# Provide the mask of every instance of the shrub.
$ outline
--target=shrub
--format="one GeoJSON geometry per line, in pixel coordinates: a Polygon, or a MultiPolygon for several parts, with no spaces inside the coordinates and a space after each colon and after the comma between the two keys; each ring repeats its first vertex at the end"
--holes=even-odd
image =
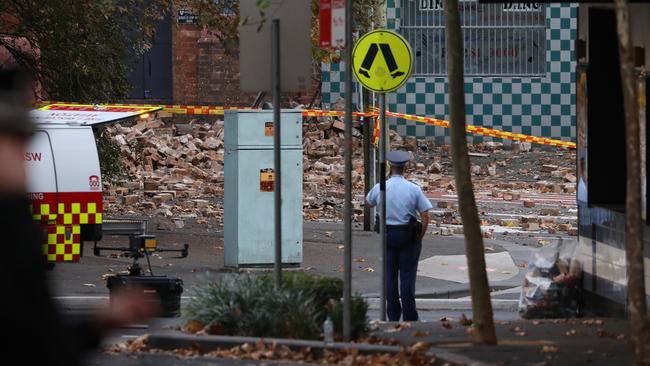
{"type": "MultiPolygon", "coordinates": [[[[351,311],[352,315],[351,334],[352,339],[357,339],[368,334],[367,316],[368,304],[364,298],[355,295],[352,300],[352,307],[351,311]]],[[[331,311],[331,317],[334,325],[334,329],[337,334],[342,335],[343,331],[343,307],[342,302],[336,302],[331,311]]]]}
{"type": "MultiPolygon", "coordinates": [[[[219,282],[212,282],[193,290],[194,296],[185,309],[190,318],[199,322],[213,333],[246,336],[316,339],[320,338],[321,328],[327,314],[331,316],[337,333],[341,335],[342,323],[342,308],[340,301],[343,283],[340,279],[323,277],[296,272],[283,273],[283,287],[278,290],[274,288],[272,275],[262,275],[258,277],[244,276],[226,276],[219,282]]],[[[353,320],[352,334],[355,339],[367,333],[367,304],[364,299],[358,297],[353,300],[353,320]]]]}
{"type": "MultiPolygon", "coordinates": [[[[307,274],[303,272],[283,272],[282,277],[282,284],[285,289],[289,291],[309,292],[313,296],[316,307],[319,311],[318,320],[321,324],[327,315],[328,305],[330,301],[340,301],[343,294],[343,281],[337,278],[314,275],[307,274]]],[[[265,282],[269,286],[273,286],[274,279],[272,274],[265,274],[260,276],[260,279],[265,282]]]]}
{"type": "Polygon", "coordinates": [[[258,279],[247,276],[226,276],[222,281],[209,283],[194,290],[194,298],[186,307],[187,314],[193,319],[206,325],[220,330],[223,334],[247,336],[272,337],[282,337],[312,339],[318,339],[320,335],[320,327],[317,321],[319,312],[316,307],[310,293],[298,291],[277,290],[258,279]]]}
{"type": "Polygon", "coordinates": [[[99,157],[102,180],[108,182],[113,182],[125,176],[126,176],[126,170],[120,159],[121,153],[119,145],[113,140],[112,140],[110,135],[104,127],[94,129],[97,149],[99,157]]]}

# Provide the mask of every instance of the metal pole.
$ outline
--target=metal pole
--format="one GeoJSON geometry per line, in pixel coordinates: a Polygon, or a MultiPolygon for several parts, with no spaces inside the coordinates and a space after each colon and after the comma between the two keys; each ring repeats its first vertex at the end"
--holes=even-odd
{"type": "Polygon", "coordinates": [[[352,322],[351,305],[352,255],[352,157],[352,51],[352,0],[346,0],[345,47],[345,110],[344,149],[345,170],[344,179],[345,183],[344,208],[344,267],[343,318],[343,337],[344,341],[351,341],[351,324],[352,322]]]}
{"type": "Polygon", "coordinates": [[[386,321],[386,312],[387,268],[386,264],[387,254],[386,214],[386,142],[387,135],[385,97],[385,93],[378,94],[380,112],[379,116],[380,120],[380,136],[379,159],[379,172],[380,194],[380,232],[382,253],[381,260],[381,278],[380,301],[380,320],[386,321]]]}
{"type": "MultiPolygon", "coordinates": [[[[373,129],[370,127],[373,120],[373,117],[363,117],[363,141],[364,175],[364,197],[366,196],[372,187],[371,178],[371,170],[370,149],[373,129]]],[[[371,231],[371,207],[368,205],[364,205],[364,216],[363,231],[371,231]]],[[[369,94],[367,89],[361,87],[362,100],[361,111],[365,113],[368,109],[368,102],[367,102],[369,94]]]]}
{"type": "Polygon", "coordinates": [[[275,243],[274,274],[275,284],[276,288],[280,288],[282,283],[282,226],[281,209],[282,205],[281,190],[281,87],[280,82],[281,78],[280,49],[280,19],[272,19],[272,71],[273,109],[274,145],[274,197],[275,243]]]}

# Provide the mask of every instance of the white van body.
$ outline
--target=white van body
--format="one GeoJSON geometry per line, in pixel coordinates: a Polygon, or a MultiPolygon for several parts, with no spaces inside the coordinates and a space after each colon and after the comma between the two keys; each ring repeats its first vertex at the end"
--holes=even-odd
{"type": "Polygon", "coordinates": [[[128,119],[159,110],[159,107],[137,106],[103,106],[60,104],[52,104],[31,112],[31,116],[37,125],[37,130],[29,144],[24,157],[28,178],[28,191],[33,216],[47,232],[47,242],[43,243],[43,253],[49,261],[79,261],[81,256],[82,240],[100,240],[103,215],[102,198],[102,182],[99,159],[92,126],[128,119]]]}

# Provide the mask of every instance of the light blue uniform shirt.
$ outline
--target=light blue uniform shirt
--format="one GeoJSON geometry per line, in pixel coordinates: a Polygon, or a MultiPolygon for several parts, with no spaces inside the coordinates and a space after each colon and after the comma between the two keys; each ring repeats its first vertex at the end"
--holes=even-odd
{"type": "MultiPolygon", "coordinates": [[[[403,225],[408,224],[410,217],[417,217],[416,211],[423,212],[430,210],[432,206],[431,202],[426,197],[419,186],[407,180],[403,176],[397,175],[392,175],[386,182],[386,225],[403,225]]],[[[380,191],[379,184],[376,184],[369,192],[366,198],[367,202],[373,206],[377,206],[379,201],[380,191]]]]}

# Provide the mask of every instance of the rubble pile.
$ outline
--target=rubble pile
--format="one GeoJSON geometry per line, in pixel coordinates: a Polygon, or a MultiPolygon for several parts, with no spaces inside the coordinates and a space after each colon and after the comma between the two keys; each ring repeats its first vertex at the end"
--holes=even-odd
{"type": "MultiPolygon", "coordinates": [[[[195,121],[176,125],[155,120],[139,122],[129,127],[118,125],[108,127],[108,131],[121,150],[121,157],[129,177],[105,188],[106,209],[110,214],[141,214],[154,215],[168,219],[160,224],[162,229],[182,228],[184,219],[196,219],[198,223],[206,223],[212,219],[219,224],[223,218],[224,146],[224,130],[222,121],[208,123],[195,121]]],[[[521,217],[512,218],[481,212],[483,224],[528,231],[565,232],[571,234],[576,231],[574,220],[562,218],[567,209],[538,206],[530,195],[574,194],[576,189],[575,152],[549,148],[532,147],[530,143],[513,143],[507,146],[500,142],[485,142],[469,146],[472,173],[476,196],[494,201],[521,203],[521,217]]],[[[305,120],[303,127],[303,201],[305,218],[311,220],[338,220],[342,217],[344,198],[344,123],[336,117],[314,117],[305,120]]],[[[409,163],[407,178],[421,186],[425,192],[443,192],[451,196],[455,194],[455,184],[449,145],[438,146],[431,140],[402,137],[390,130],[390,148],[411,151],[415,158],[409,163]]],[[[363,165],[361,124],[353,122],[353,212],[356,220],[361,222],[363,213],[363,165]]],[[[431,214],[434,227],[440,228],[438,234],[447,235],[462,233],[461,222],[455,202],[442,199],[435,203],[431,214]]]]}
{"type": "Polygon", "coordinates": [[[120,148],[122,162],[127,171],[128,179],[121,180],[106,188],[105,202],[107,212],[115,214],[130,214],[143,213],[169,219],[159,222],[159,229],[183,228],[185,219],[197,219],[197,223],[207,223],[209,217],[221,221],[223,214],[222,202],[224,177],[223,172],[224,159],[223,122],[190,124],[182,127],[169,126],[159,120],[153,121],[141,121],[129,128],[118,124],[107,129],[120,148]]]}

